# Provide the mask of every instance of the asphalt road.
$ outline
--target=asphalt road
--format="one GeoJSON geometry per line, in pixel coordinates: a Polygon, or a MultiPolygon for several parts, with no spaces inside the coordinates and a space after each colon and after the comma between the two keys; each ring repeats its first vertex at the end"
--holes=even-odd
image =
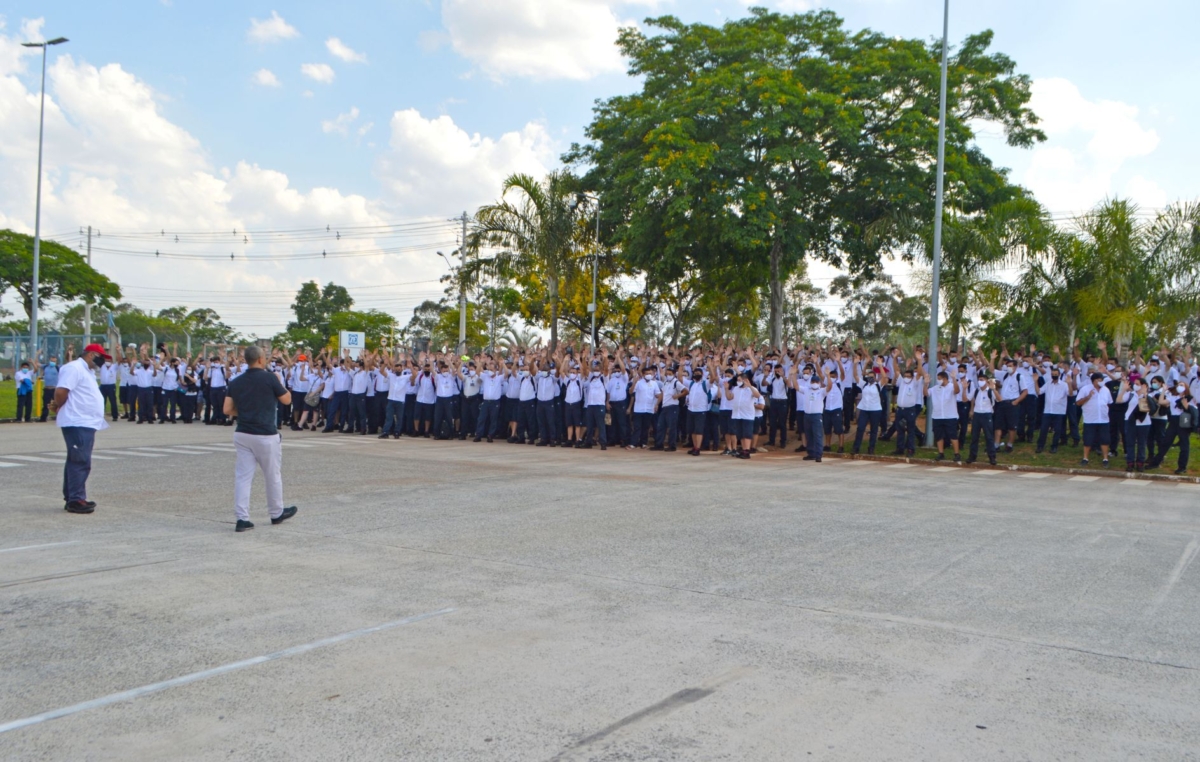
{"type": "Polygon", "coordinates": [[[0,561],[0,759],[160,759],[653,760],[1199,759],[1200,744],[1200,486],[833,461],[814,466],[789,455],[742,462],[714,455],[608,452],[308,434],[285,437],[285,492],[299,516],[271,527],[256,484],[253,532],[233,533],[231,430],[199,426],[137,426],[123,422],[101,434],[89,492],[100,508],[91,516],[68,515],[60,499],[62,441],[51,425],[0,425],[0,561]]]}

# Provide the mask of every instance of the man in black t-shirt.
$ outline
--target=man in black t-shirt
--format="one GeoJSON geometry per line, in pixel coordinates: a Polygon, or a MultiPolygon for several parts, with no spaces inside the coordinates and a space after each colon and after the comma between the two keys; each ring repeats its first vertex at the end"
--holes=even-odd
{"type": "Polygon", "coordinates": [[[249,519],[249,501],[256,464],[264,474],[268,506],[272,524],[279,524],[297,513],[296,506],[284,508],[281,472],[281,437],[277,428],[277,404],[289,405],[292,397],[276,375],[265,370],[265,354],[259,347],[251,346],[243,352],[248,371],[229,383],[223,411],[226,417],[237,416],[237,427],[234,434],[236,453],[235,478],[235,495],[236,533],[254,528],[249,519]]]}

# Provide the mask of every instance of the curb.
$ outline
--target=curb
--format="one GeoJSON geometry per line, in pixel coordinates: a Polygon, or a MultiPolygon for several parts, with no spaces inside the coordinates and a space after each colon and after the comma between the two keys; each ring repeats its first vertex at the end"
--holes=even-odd
{"type": "Polygon", "coordinates": [[[1095,468],[1066,468],[1046,466],[1008,465],[969,464],[963,463],[956,464],[951,461],[936,461],[931,459],[855,454],[846,453],[842,454],[826,452],[823,457],[891,463],[907,463],[915,465],[946,466],[977,470],[1040,473],[1063,475],[1081,475],[1130,480],[1139,480],[1200,485],[1200,477],[1190,476],[1178,476],[1171,474],[1155,474],[1126,471],[1122,468],[1099,469],[1095,468]]]}

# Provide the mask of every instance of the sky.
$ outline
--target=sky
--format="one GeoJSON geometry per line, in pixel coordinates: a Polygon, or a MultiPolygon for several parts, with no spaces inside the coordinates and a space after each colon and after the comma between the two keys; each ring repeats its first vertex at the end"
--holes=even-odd
{"type": "MultiPolygon", "coordinates": [[[[33,233],[40,54],[19,44],[64,35],[70,42],[50,49],[47,64],[42,229],[46,236],[80,247],[80,229],[93,225],[93,265],[121,285],[126,300],[151,311],[178,304],[213,308],[243,333],[269,336],[287,323],[292,294],[307,279],[346,285],[360,308],[384,308],[404,323],[422,299],[441,296],[447,265],[437,252],[456,248],[456,216],[495,200],[502,178],[513,172],[545,173],[584,131],[596,100],[638,89],[613,44],[619,28],[665,13],[714,25],[748,12],[742,0],[377,0],[341,3],[192,0],[129,0],[120,3],[7,1],[0,26],[0,227],[33,233]]],[[[1034,80],[1032,105],[1049,139],[1032,150],[1009,149],[997,131],[982,127],[978,143],[1060,218],[1082,211],[1109,196],[1130,197],[1149,210],[1198,196],[1192,177],[1200,155],[1191,127],[1200,119],[1200,100],[1192,96],[1200,52],[1191,39],[1200,19],[1200,5],[1192,0],[951,0],[950,41],[988,28],[995,31],[994,50],[1005,52],[1034,80]]],[[[940,37],[943,5],[937,0],[765,0],[754,4],[790,12],[830,7],[854,29],[867,27],[900,37],[940,37]]],[[[24,317],[11,292],[0,296],[0,307],[24,317]]],[[[835,272],[814,266],[815,285],[825,288],[835,272]]],[[[887,269],[904,280],[907,267],[897,263],[887,269]]]]}

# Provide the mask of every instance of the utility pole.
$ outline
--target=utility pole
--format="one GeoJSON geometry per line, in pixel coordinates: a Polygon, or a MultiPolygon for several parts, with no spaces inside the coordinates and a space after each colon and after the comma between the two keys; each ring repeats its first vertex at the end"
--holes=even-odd
{"type": "Polygon", "coordinates": [[[600,252],[600,200],[597,194],[595,211],[596,221],[595,249],[593,255],[592,301],[588,308],[591,313],[591,344],[594,352],[598,346],[597,328],[598,292],[597,280],[598,276],[598,260],[600,252]]]}
{"type": "MultiPolygon", "coordinates": [[[[947,91],[948,41],[949,0],[945,0],[941,66],[941,81],[939,115],[938,147],[933,250],[931,309],[929,333],[929,343],[926,349],[930,387],[936,383],[936,372],[938,332],[940,276],[942,246],[944,188],[947,91]]],[[[932,397],[927,391],[926,446],[933,446],[935,437],[932,422],[932,397]]]]}
{"type": "MultiPolygon", "coordinates": [[[[85,334],[84,345],[91,343],[91,308],[90,301],[85,301],[84,306],[84,326],[85,334]]],[[[87,231],[87,249],[86,260],[90,268],[92,262],[91,253],[92,231],[92,226],[89,225],[87,231]]]]}
{"type": "Polygon", "coordinates": [[[468,216],[465,210],[461,216],[462,228],[462,241],[460,247],[460,269],[459,273],[460,285],[460,295],[459,306],[460,310],[459,329],[459,341],[458,352],[460,356],[465,353],[466,347],[467,313],[467,298],[465,284],[465,262],[467,243],[467,230],[468,216]]]}

